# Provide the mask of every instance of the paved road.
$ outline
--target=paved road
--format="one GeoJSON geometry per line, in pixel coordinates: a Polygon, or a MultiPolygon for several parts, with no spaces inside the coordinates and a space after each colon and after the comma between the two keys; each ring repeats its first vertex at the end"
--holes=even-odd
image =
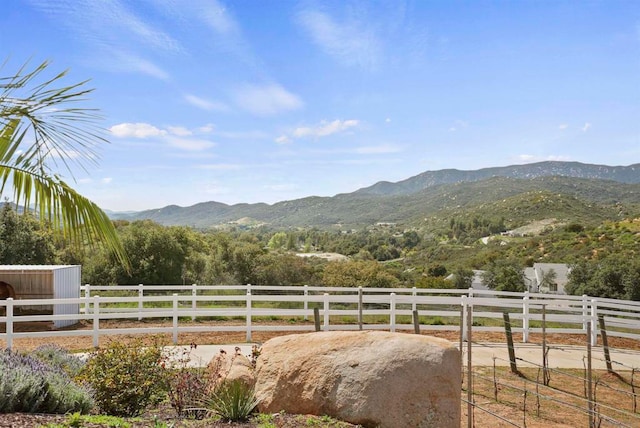
{"type": "MultiPolygon", "coordinates": [[[[550,368],[567,368],[584,369],[586,362],[587,353],[586,348],[568,345],[555,345],[548,350],[548,363],[550,368]]],[[[506,344],[500,343],[482,343],[472,345],[472,364],[478,366],[493,366],[495,357],[495,364],[499,366],[509,366],[508,350],[506,344]]],[[[191,360],[190,365],[195,366],[205,366],[222,349],[231,354],[235,353],[235,348],[239,347],[242,355],[251,355],[252,344],[240,343],[241,344],[217,345],[200,345],[190,353],[191,360]]],[[[542,351],[541,346],[532,344],[515,344],[516,360],[518,367],[534,367],[542,364],[542,351]]],[[[610,356],[614,370],[621,371],[640,367],[640,351],[624,350],[612,350],[610,356]]],[[[592,347],[592,369],[606,369],[603,347],[592,347]]],[[[467,344],[463,343],[463,358],[466,364],[467,344]]],[[[177,351],[189,351],[189,346],[175,347],[177,351]]]]}

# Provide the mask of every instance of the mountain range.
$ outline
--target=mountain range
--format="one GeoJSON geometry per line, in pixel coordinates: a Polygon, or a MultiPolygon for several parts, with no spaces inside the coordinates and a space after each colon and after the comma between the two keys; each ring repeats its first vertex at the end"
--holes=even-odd
{"type": "MultiPolygon", "coordinates": [[[[245,227],[264,225],[277,228],[296,227],[327,227],[354,228],[389,222],[415,226],[430,216],[447,215],[465,209],[482,212],[491,206],[489,213],[506,208],[505,203],[512,209],[524,204],[529,206],[543,199],[549,216],[573,216],[575,209],[604,218],[619,215],[621,207],[640,207],[640,164],[625,166],[612,166],[555,161],[536,163],[487,168],[469,171],[450,169],[428,171],[395,183],[382,181],[353,192],[327,197],[312,196],[294,200],[280,202],[270,205],[265,203],[229,205],[212,201],[185,207],[171,205],[161,208],[129,213],[107,212],[114,219],[136,220],[149,219],[165,225],[183,225],[201,228],[228,226],[245,227]]],[[[535,218],[536,212],[532,208],[530,216],[535,218]]]]}

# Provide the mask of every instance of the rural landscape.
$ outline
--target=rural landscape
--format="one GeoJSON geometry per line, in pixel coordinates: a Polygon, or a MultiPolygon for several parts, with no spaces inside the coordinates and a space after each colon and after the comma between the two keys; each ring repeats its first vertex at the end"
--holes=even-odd
{"type": "Polygon", "coordinates": [[[4,3],[0,21],[0,329],[0,428],[446,428],[639,427],[640,423],[640,187],[638,48],[640,44],[640,4],[626,1],[574,2],[287,0],[264,2],[213,0],[14,0],[4,3]]]}

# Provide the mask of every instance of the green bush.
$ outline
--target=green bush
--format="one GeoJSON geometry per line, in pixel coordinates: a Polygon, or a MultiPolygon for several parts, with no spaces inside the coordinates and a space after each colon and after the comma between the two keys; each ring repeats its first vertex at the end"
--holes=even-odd
{"type": "Polygon", "coordinates": [[[166,357],[158,344],[151,346],[144,346],[139,340],[130,347],[120,342],[115,342],[106,347],[92,352],[85,366],[78,377],[89,383],[95,392],[95,398],[101,412],[116,416],[138,416],[150,407],[157,404],[165,399],[167,394],[166,373],[166,357]]]}
{"type": "Polygon", "coordinates": [[[234,380],[230,381],[225,381],[218,385],[210,395],[206,403],[208,408],[227,421],[246,421],[252,413],[257,405],[257,401],[253,387],[246,384],[241,380],[234,380]]]}
{"type": "Polygon", "coordinates": [[[6,350],[0,353],[0,413],[20,412],[31,413],[61,413],[76,412],[87,413],[93,408],[94,404],[91,392],[87,387],[75,383],[67,373],[59,367],[53,366],[29,355],[23,355],[6,350]]]}

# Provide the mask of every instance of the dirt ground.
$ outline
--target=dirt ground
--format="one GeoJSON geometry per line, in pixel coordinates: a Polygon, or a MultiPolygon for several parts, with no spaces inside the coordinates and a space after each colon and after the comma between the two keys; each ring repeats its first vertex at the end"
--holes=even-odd
{"type": "MultiPolygon", "coordinates": [[[[481,407],[473,411],[475,427],[500,427],[525,426],[530,428],[588,426],[588,419],[583,413],[562,407],[558,408],[546,406],[547,410],[538,416],[534,412],[535,398],[524,399],[519,391],[508,392],[506,388],[502,388],[499,402],[493,399],[492,385],[483,385],[478,381],[474,381],[474,403],[481,407]],[[527,413],[523,412],[523,407],[527,407],[527,413]]],[[[181,325],[206,326],[211,324],[212,332],[182,333],[178,336],[179,344],[215,345],[246,342],[245,332],[221,332],[212,330],[221,326],[244,325],[244,321],[211,321],[201,322],[181,321],[181,325]]],[[[176,419],[171,409],[154,409],[155,414],[149,414],[137,421],[132,421],[132,427],[154,426],[155,420],[166,421],[168,426],[194,428],[209,427],[258,428],[258,422],[236,423],[226,423],[207,420],[176,419]]],[[[14,338],[13,349],[19,351],[30,351],[45,343],[54,343],[70,351],[84,351],[93,349],[90,332],[87,336],[64,336],[52,338],[14,338]]],[[[11,427],[35,427],[65,422],[65,416],[52,415],[9,414],[0,416],[0,428],[11,427]]],[[[273,426],[280,428],[299,428],[311,426],[324,427],[354,427],[349,424],[322,421],[322,418],[305,415],[282,415],[274,415],[273,426]]],[[[171,327],[171,321],[145,321],[101,320],[101,329],[171,327]]],[[[134,343],[142,339],[150,341],[160,340],[164,344],[171,344],[172,335],[138,335],[123,334],[101,337],[100,344],[105,345],[114,340],[134,343]]],[[[581,346],[586,345],[586,335],[547,334],[547,344],[565,344],[581,346]]],[[[473,332],[473,342],[505,342],[504,332],[473,332]]],[[[609,344],[612,348],[640,350],[640,341],[610,337],[609,344]]],[[[257,331],[252,334],[253,343],[262,343],[275,336],[297,333],[293,331],[269,332],[257,331]]],[[[457,343],[459,339],[459,332],[426,331],[422,333],[438,337],[457,343]]],[[[52,330],[52,325],[41,323],[17,325],[16,331],[33,331],[41,329],[52,330]]],[[[523,382],[523,377],[514,378],[509,372],[500,376],[500,382],[519,384],[523,382]]],[[[467,426],[467,404],[463,401],[461,405],[461,426],[467,426]]],[[[91,324],[85,322],[67,329],[74,330],[91,330],[91,324]]],[[[530,343],[542,343],[542,335],[530,334],[530,343]]],[[[269,320],[264,322],[254,322],[253,326],[274,325],[277,321],[269,320]]],[[[570,387],[579,391],[583,386],[580,381],[570,387]]],[[[514,333],[514,341],[521,342],[523,337],[514,333]]],[[[569,387],[570,382],[562,380],[563,387],[569,387]]],[[[89,428],[102,426],[95,424],[84,424],[89,428]]],[[[7,345],[0,339],[0,349],[7,345]]],[[[288,325],[288,321],[281,321],[280,325],[288,325]]],[[[529,378],[535,378],[536,374],[529,374],[529,378]]],[[[489,368],[479,368],[479,373],[489,368]]],[[[461,396],[466,400],[466,391],[461,396]]]]}

